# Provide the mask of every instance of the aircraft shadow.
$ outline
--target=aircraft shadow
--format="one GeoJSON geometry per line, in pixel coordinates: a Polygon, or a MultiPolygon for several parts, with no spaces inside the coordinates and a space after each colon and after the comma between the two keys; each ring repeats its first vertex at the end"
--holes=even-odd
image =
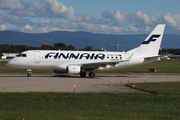
{"type": "MultiPolygon", "coordinates": [[[[75,76],[71,75],[55,75],[52,77],[57,77],[70,78],[89,78],[88,74],[86,77],[75,76]]],[[[128,76],[124,75],[121,75],[123,76],[119,75],[118,76],[116,75],[96,75],[95,78],[90,78],[92,79],[104,77],[131,77],[127,75],[128,76]]]]}

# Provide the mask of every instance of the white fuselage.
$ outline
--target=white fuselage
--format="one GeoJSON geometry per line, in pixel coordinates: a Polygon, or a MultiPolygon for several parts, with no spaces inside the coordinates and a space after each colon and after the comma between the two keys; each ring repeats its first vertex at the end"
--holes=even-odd
{"type": "Polygon", "coordinates": [[[31,51],[26,51],[21,53],[21,55],[14,58],[9,61],[8,61],[7,65],[13,67],[17,68],[34,69],[45,69],[62,70],[66,70],[67,65],[71,65],[75,64],[80,66],[84,64],[103,63],[107,63],[114,62],[118,63],[115,65],[119,67],[124,67],[130,65],[136,65],[145,62],[143,56],[138,55],[134,55],[133,54],[132,59],[128,60],[128,58],[130,55],[129,53],[125,52],[115,52],[87,51],[68,51],[50,50],[29,50],[31,51]]]}
{"type": "Polygon", "coordinates": [[[124,52],[103,52],[85,51],[67,51],[51,50],[53,51],[47,50],[29,50],[31,51],[27,51],[20,53],[23,55],[24,53],[24,58],[23,56],[19,56],[12,59],[7,63],[7,65],[11,65],[11,67],[21,68],[38,69],[66,69],[67,66],[71,64],[76,64],[80,65],[90,63],[96,62],[95,63],[101,62],[120,61],[124,59],[124,52]]]}

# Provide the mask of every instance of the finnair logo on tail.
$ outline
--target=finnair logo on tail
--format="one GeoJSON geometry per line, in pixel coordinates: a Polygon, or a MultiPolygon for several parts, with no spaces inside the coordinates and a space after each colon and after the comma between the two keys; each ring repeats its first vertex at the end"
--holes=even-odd
{"type": "Polygon", "coordinates": [[[142,45],[143,44],[148,44],[152,41],[153,42],[157,40],[161,35],[152,35],[147,41],[143,41],[142,45]]]}

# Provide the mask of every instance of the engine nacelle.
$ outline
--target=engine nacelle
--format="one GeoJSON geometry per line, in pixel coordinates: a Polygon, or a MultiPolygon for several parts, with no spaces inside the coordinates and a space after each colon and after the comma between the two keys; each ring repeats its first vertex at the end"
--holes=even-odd
{"type": "Polygon", "coordinates": [[[80,74],[81,70],[81,67],[80,66],[70,65],[71,66],[67,66],[66,71],[67,69],[67,74],[80,74]]]}

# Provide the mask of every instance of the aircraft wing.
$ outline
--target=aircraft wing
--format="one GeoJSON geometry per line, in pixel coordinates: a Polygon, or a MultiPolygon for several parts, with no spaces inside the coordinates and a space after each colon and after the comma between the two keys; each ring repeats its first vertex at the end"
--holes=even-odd
{"type": "Polygon", "coordinates": [[[86,69],[98,69],[100,67],[106,67],[106,65],[108,65],[115,66],[117,63],[122,62],[127,62],[131,59],[134,54],[133,52],[128,58],[129,59],[123,60],[116,60],[116,59],[112,61],[108,62],[104,62],[92,63],[82,64],[81,68],[86,69]]]}
{"type": "Polygon", "coordinates": [[[106,65],[108,65],[115,66],[117,63],[122,62],[128,62],[132,56],[132,54],[129,59],[125,60],[116,60],[116,59],[109,62],[103,62],[93,63],[89,63],[83,64],[82,63],[81,68],[86,69],[98,69],[100,67],[106,67],[106,65]]]}
{"type": "Polygon", "coordinates": [[[116,61],[106,62],[102,62],[94,63],[90,63],[82,64],[81,68],[86,69],[98,69],[100,67],[106,67],[106,65],[110,65],[114,66],[118,63],[122,61],[120,61],[114,60],[116,61]]]}

